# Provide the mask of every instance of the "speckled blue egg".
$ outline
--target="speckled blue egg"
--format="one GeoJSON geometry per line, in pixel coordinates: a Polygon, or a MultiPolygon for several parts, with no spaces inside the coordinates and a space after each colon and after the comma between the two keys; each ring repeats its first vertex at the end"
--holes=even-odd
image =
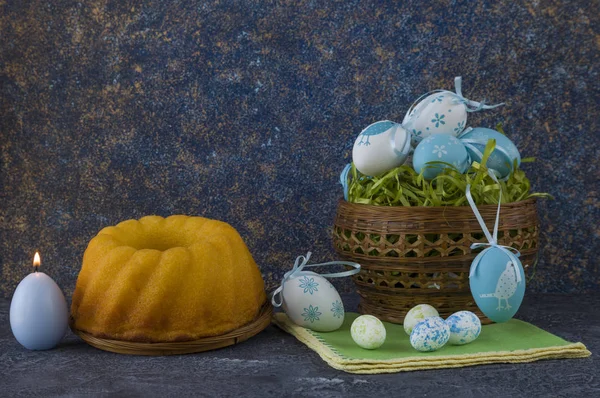
{"type": "Polygon", "coordinates": [[[450,330],[450,334],[449,343],[453,345],[462,345],[470,343],[477,339],[481,331],[481,323],[478,317],[473,313],[469,311],[459,311],[448,317],[445,321],[450,330]]]}
{"type": "Polygon", "coordinates": [[[507,321],[515,315],[523,301],[525,290],[525,277],[523,267],[520,260],[516,257],[516,265],[503,249],[492,247],[478,254],[471,267],[473,269],[475,263],[479,259],[479,264],[469,279],[470,289],[478,308],[491,320],[498,323],[507,321]],[[520,281],[517,280],[517,273],[520,273],[520,281]]]}
{"type": "Polygon", "coordinates": [[[488,140],[495,139],[497,148],[492,152],[485,166],[498,172],[499,176],[503,178],[509,175],[512,169],[513,162],[516,161],[519,167],[521,160],[519,151],[512,141],[506,136],[495,130],[487,128],[478,127],[465,132],[459,138],[466,145],[468,153],[473,161],[480,162],[484,150],[488,140]],[[496,149],[501,147],[501,150],[496,149]]]}
{"type": "Polygon", "coordinates": [[[423,170],[423,176],[429,180],[434,178],[445,170],[449,166],[441,164],[427,164],[430,162],[444,162],[452,165],[463,174],[469,167],[469,157],[465,146],[454,136],[442,134],[428,136],[418,144],[413,155],[413,167],[418,174],[423,170]]]}
{"type": "Polygon", "coordinates": [[[449,327],[441,317],[429,317],[417,324],[414,328],[410,336],[410,344],[417,350],[423,352],[429,352],[437,350],[445,345],[448,341],[450,337],[450,331],[449,327]]]}

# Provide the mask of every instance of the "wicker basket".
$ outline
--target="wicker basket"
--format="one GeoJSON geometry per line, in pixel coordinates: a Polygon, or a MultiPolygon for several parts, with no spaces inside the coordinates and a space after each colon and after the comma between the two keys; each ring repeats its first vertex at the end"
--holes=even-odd
{"type": "MultiPolygon", "coordinates": [[[[436,307],[442,318],[462,309],[475,312],[484,323],[492,323],[478,309],[471,295],[468,276],[471,263],[476,254],[472,253],[470,247],[474,242],[486,242],[485,237],[470,207],[390,207],[355,204],[340,200],[333,230],[334,248],[343,259],[360,263],[361,271],[353,277],[361,300],[359,307],[360,312],[374,315],[389,322],[402,323],[406,313],[417,304],[426,303],[436,307]]],[[[498,237],[499,244],[514,247],[520,251],[522,264],[526,268],[533,265],[537,258],[538,238],[538,221],[535,198],[501,206],[498,237]]],[[[478,208],[489,229],[493,229],[497,205],[483,205],[478,208]]]]}

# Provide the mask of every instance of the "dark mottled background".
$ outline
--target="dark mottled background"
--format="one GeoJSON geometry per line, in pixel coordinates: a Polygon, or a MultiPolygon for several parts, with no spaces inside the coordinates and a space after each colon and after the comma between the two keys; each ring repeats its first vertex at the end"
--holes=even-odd
{"type": "MultiPolygon", "coordinates": [[[[470,117],[471,125],[493,126],[501,121],[524,156],[535,156],[539,161],[524,166],[535,190],[554,193],[556,201],[540,201],[543,251],[532,290],[568,292],[599,289],[599,170],[599,46],[598,2],[585,0],[529,2],[495,1],[385,2],[350,1],[328,2],[302,1],[276,2],[56,1],[0,1],[0,134],[1,156],[0,231],[1,295],[10,296],[19,280],[29,272],[33,251],[41,250],[47,271],[71,295],[87,241],[102,227],[149,214],[199,214],[228,221],[241,231],[271,287],[296,256],[312,249],[316,260],[329,260],[334,256],[329,232],[339,195],[338,174],[349,159],[354,136],[369,123],[384,118],[400,121],[413,99],[435,88],[453,89],[453,77],[461,75],[467,97],[509,102],[509,106],[470,117]]],[[[351,291],[351,282],[344,281],[341,287],[351,291]]]]}

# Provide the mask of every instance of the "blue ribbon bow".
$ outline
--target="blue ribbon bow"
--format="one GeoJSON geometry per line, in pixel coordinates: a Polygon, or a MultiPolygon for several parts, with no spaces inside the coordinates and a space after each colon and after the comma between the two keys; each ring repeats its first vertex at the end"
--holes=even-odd
{"type": "MultiPolygon", "coordinates": [[[[463,145],[477,155],[480,160],[480,162],[483,157],[483,153],[474,145],[477,144],[485,146],[488,142],[484,143],[480,140],[468,138],[469,139],[461,138],[469,132],[474,129],[471,127],[467,127],[457,137],[463,145]]],[[[497,144],[492,152],[497,151],[501,153],[508,159],[512,159],[511,156],[506,149],[498,145],[497,144]]],[[[494,173],[496,177],[502,177],[498,171],[494,169],[489,169],[494,173]]],[[[504,181],[508,180],[510,173],[507,175],[500,179],[504,181]]],[[[513,172],[513,164],[511,161],[510,166],[510,171],[513,172]]],[[[471,163],[471,159],[469,159],[469,163],[471,163]]]]}
{"type": "Polygon", "coordinates": [[[354,262],[340,261],[335,261],[317,264],[307,265],[311,255],[309,251],[306,256],[298,256],[295,261],[293,268],[284,274],[281,284],[272,294],[271,302],[273,306],[280,307],[283,303],[283,299],[282,295],[285,282],[295,276],[310,275],[314,275],[309,271],[302,271],[305,268],[334,265],[345,265],[353,267],[354,269],[336,273],[320,274],[320,276],[328,278],[344,277],[354,275],[360,271],[360,264],[354,262]],[[278,296],[279,300],[276,300],[278,296]]]}
{"type": "MultiPolygon", "coordinates": [[[[470,246],[472,250],[482,247],[487,247],[477,255],[473,261],[470,269],[469,278],[473,276],[483,257],[486,252],[493,248],[497,248],[504,252],[509,258],[515,268],[516,279],[517,283],[521,283],[521,275],[519,271],[516,267],[520,254],[518,250],[509,246],[498,245],[497,238],[499,222],[499,216],[500,212],[502,191],[500,189],[499,200],[494,227],[493,236],[489,231],[484,221],[475,204],[470,191],[470,183],[466,189],[466,197],[473,211],[475,216],[481,227],[488,241],[487,243],[474,243],[470,246]]],[[[488,170],[488,173],[493,180],[498,184],[498,180],[491,170],[488,170]]]]}

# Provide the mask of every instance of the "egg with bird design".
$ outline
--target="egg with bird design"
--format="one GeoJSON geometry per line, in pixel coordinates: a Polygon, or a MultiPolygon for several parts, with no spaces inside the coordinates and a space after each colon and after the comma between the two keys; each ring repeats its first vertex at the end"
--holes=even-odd
{"type": "Polygon", "coordinates": [[[413,167],[418,174],[422,172],[425,179],[430,180],[442,173],[445,169],[453,167],[459,172],[463,173],[468,169],[470,164],[468,154],[464,145],[454,136],[439,134],[441,135],[433,135],[428,137],[419,143],[413,154],[413,167]],[[434,162],[443,162],[447,164],[436,163],[434,162]]]}
{"type": "Polygon", "coordinates": [[[486,167],[495,171],[499,177],[504,178],[508,176],[513,169],[513,165],[516,161],[517,168],[520,165],[521,159],[519,151],[513,142],[503,134],[495,130],[481,127],[467,129],[459,137],[460,141],[464,144],[470,156],[473,161],[481,162],[485,147],[490,139],[496,140],[496,146],[487,161],[486,167]]]}
{"type": "Polygon", "coordinates": [[[523,267],[519,259],[515,256],[510,256],[506,250],[496,246],[492,246],[484,250],[476,256],[471,267],[469,282],[472,295],[479,309],[491,320],[498,323],[508,321],[516,314],[522,302],[525,291],[525,276],[523,267]]]}
{"type": "Polygon", "coordinates": [[[377,176],[403,164],[408,157],[411,149],[410,140],[410,135],[400,124],[389,121],[380,121],[370,125],[361,132],[356,139],[353,148],[352,156],[354,164],[361,173],[368,176],[377,176]]]}

